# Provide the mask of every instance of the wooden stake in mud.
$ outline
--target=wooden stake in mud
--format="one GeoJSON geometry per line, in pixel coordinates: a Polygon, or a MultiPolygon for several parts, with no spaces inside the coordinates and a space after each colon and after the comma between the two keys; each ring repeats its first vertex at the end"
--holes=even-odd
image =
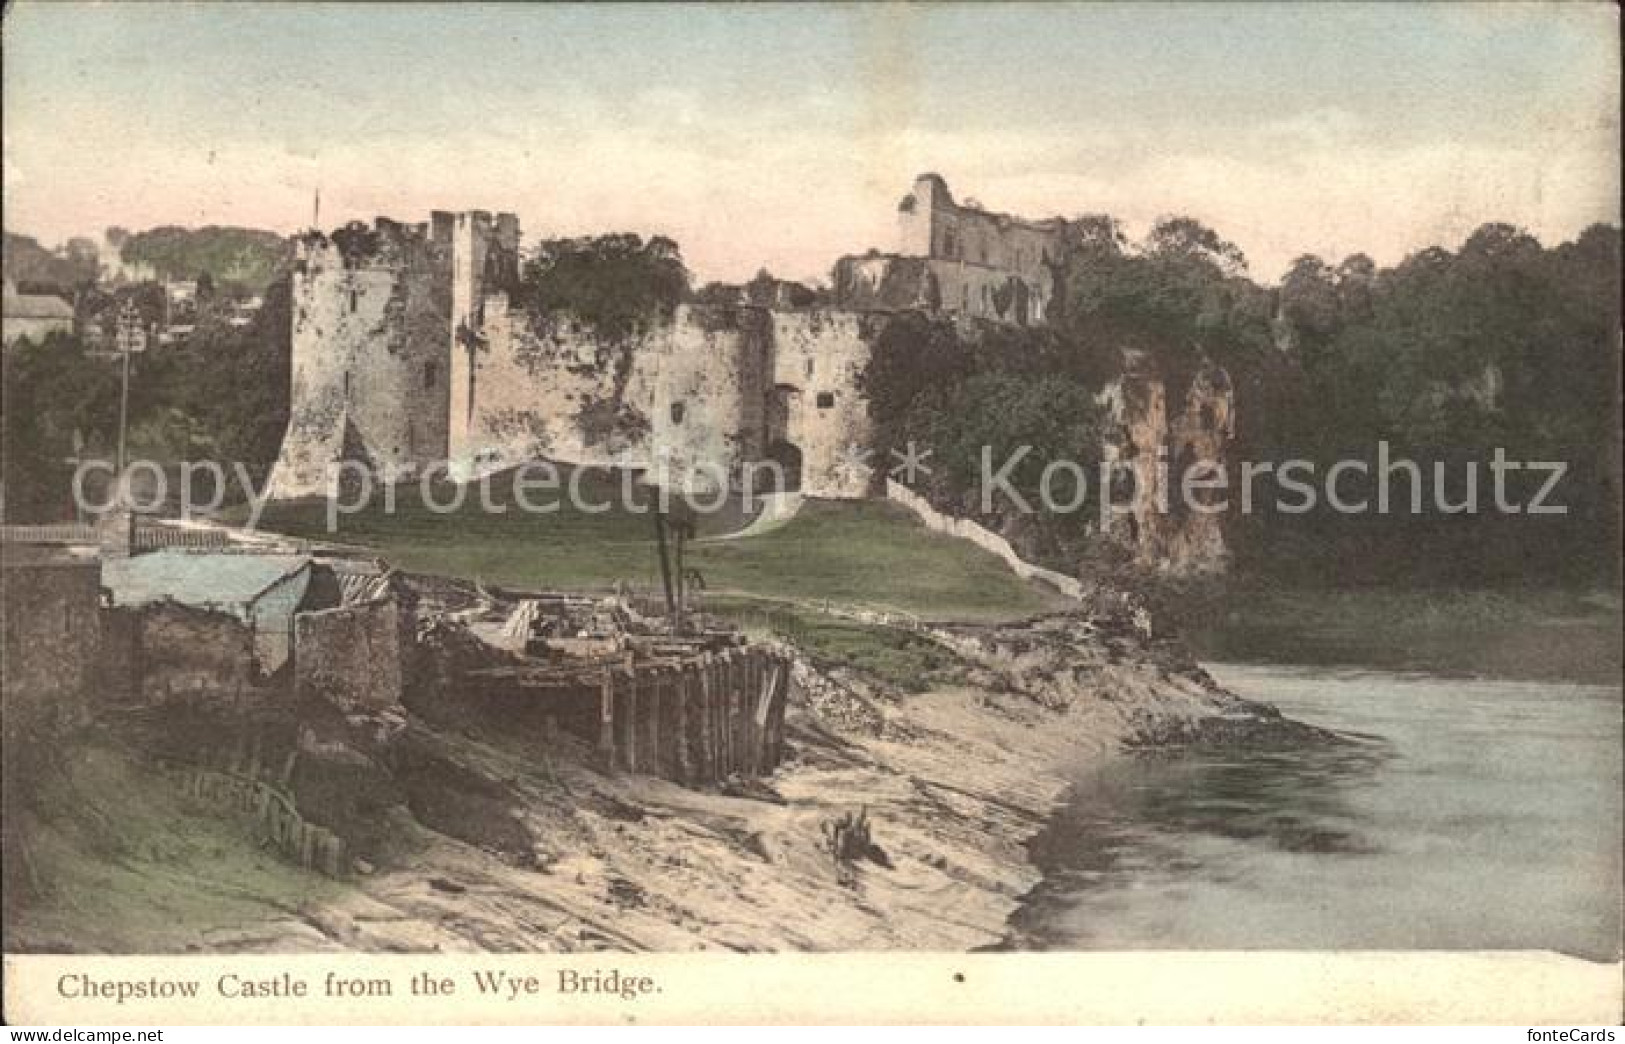
{"type": "Polygon", "coordinates": [[[669,625],[673,633],[678,633],[678,608],[673,583],[671,564],[668,555],[667,528],[665,513],[657,502],[651,510],[656,532],[658,557],[669,625]]]}
{"type": "Polygon", "coordinates": [[[606,669],[603,674],[600,692],[600,715],[598,749],[598,755],[602,764],[606,768],[613,766],[615,753],[614,725],[615,721],[614,708],[614,684],[612,671],[606,669]]]}

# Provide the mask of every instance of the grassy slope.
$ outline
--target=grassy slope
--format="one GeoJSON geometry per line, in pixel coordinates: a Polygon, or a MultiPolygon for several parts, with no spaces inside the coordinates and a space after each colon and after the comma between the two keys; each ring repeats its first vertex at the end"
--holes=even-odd
{"type": "Polygon", "coordinates": [[[751,637],[774,635],[792,641],[819,667],[852,667],[907,692],[921,692],[938,683],[953,680],[952,660],[936,642],[905,628],[839,618],[783,603],[741,598],[724,598],[707,603],[707,611],[732,619],[751,637]]]}
{"type": "Polygon", "coordinates": [[[198,942],[198,927],[242,925],[289,913],[345,887],[337,882],[297,867],[258,845],[249,826],[188,799],[153,770],[120,749],[89,743],[64,749],[57,772],[45,773],[36,807],[51,811],[12,836],[26,838],[26,864],[42,892],[25,895],[22,881],[8,881],[7,948],[115,952],[171,951],[198,942]]]}
{"type": "MultiPolygon", "coordinates": [[[[1189,637],[1200,655],[1211,658],[1423,670],[1500,677],[1619,681],[1621,666],[1619,607],[1549,590],[1464,591],[1266,587],[1237,580],[1199,596],[1162,598],[1163,618],[1189,637]]],[[[904,511],[886,502],[811,502],[785,527],[748,539],[690,544],[688,564],[705,575],[705,608],[735,617],[752,629],[781,633],[838,662],[859,663],[901,684],[931,668],[921,652],[891,630],[820,618],[804,604],[828,601],[901,610],[934,619],[989,620],[1025,615],[1062,604],[1056,597],[1013,576],[998,560],[965,542],[929,533],[904,511]]],[[[325,531],[322,505],[275,505],[261,522],[266,529],[373,546],[405,569],[525,586],[601,589],[623,579],[650,593],[660,587],[650,517],[617,509],[596,515],[566,509],[552,514],[486,513],[470,506],[455,514],[433,514],[405,492],[394,515],[375,508],[343,519],[336,535],[325,531]]],[[[701,534],[737,528],[747,521],[735,510],[701,518],[701,534]]],[[[610,480],[586,484],[595,499],[609,499],[610,480]]]]}
{"type": "MultiPolygon", "coordinates": [[[[831,601],[888,608],[934,618],[989,619],[1031,614],[1057,602],[1012,574],[998,559],[966,542],[928,532],[903,509],[883,502],[809,502],[798,517],[780,529],[749,539],[689,544],[686,565],[702,571],[708,591],[791,601],[831,601]]],[[[597,515],[567,508],[553,513],[486,512],[473,502],[453,514],[436,514],[424,508],[413,490],[403,490],[393,514],[379,506],[342,518],[336,534],[326,531],[322,504],[272,505],[259,522],[266,530],[370,546],[407,570],[475,578],[490,583],[562,588],[601,588],[623,579],[645,590],[659,589],[651,516],[617,508],[597,515]]],[[[742,524],[736,513],[730,519],[701,518],[700,534],[742,524]]],[[[609,491],[601,484],[594,486],[595,499],[609,491]]],[[[551,494],[533,498],[544,502],[554,499],[551,494]]],[[[498,494],[492,502],[509,503],[498,494]]]]}

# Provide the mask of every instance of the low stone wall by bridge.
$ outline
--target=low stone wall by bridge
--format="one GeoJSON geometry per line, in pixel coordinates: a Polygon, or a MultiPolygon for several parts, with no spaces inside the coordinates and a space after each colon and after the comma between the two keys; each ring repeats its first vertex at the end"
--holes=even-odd
{"type": "Polygon", "coordinates": [[[887,480],[886,498],[909,509],[929,530],[964,539],[999,557],[1016,574],[1026,579],[1040,581],[1071,598],[1082,601],[1087,594],[1080,579],[1025,561],[1006,539],[971,520],[955,517],[938,511],[923,497],[892,480],[887,480]]]}

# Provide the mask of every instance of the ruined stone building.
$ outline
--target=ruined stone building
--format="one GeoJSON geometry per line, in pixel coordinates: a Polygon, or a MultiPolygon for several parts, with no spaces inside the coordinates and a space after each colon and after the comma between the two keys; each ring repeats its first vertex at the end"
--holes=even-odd
{"type": "Polygon", "coordinates": [[[735,480],[752,462],[777,461],[791,483],[816,496],[855,497],[870,493],[869,477],[853,466],[847,450],[866,441],[869,421],[856,381],[869,355],[864,316],[851,310],[684,305],[626,335],[610,336],[561,315],[538,315],[515,301],[520,226],[512,214],[434,214],[428,224],[407,226],[380,218],[371,229],[356,225],[329,236],[313,231],[298,239],[293,274],[292,388],[290,424],[271,480],[274,497],[294,497],[327,492],[334,463],[353,460],[403,472],[445,459],[466,475],[544,458],[576,464],[666,470],[683,486],[713,487],[735,480]]]}
{"type": "Polygon", "coordinates": [[[1060,218],[1034,222],[955,201],[945,181],[935,173],[922,174],[898,206],[898,241],[895,253],[878,252],[842,258],[835,267],[836,297],[854,308],[874,310],[921,310],[1024,325],[1042,324],[1055,291],[1055,267],[1060,262],[1067,224],[1060,218]]]}
{"type": "Polygon", "coordinates": [[[73,548],[9,543],[0,556],[0,624],[3,628],[4,706],[0,710],[8,750],[16,751],[15,742],[83,719],[93,688],[92,667],[100,652],[100,562],[94,554],[76,553],[73,548]]]}
{"type": "Polygon", "coordinates": [[[515,299],[521,229],[514,214],[436,212],[426,224],[406,225],[380,217],[372,228],[354,225],[329,235],[313,231],[297,239],[293,278],[293,379],[291,421],[273,478],[273,496],[294,497],[327,491],[331,464],[352,459],[399,470],[447,459],[467,474],[515,465],[539,457],[579,464],[646,469],[662,468],[691,489],[736,480],[753,462],[774,461],[804,493],[827,497],[862,497],[876,489],[851,450],[865,446],[871,426],[858,379],[869,357],[877,313],[912,310],[1023,324],[1039,323],[1050,300],[1064,221],[1034,223],[956,203],[942,178],[928,173],[900,203],[898,252],[845,258],[836,264],[835,306],[683,305],[629,335],[607,336],[564,315],[536,314],[515,299]]]}

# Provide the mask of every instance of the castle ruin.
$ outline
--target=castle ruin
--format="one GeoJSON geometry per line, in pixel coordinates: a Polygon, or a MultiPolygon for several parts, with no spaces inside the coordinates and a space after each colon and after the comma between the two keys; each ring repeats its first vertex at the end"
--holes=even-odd
{"type": "Polygon", "coordinates": [[[400,475],[445,460],[463,477],[544,458],[573,464],[663,471],[688,488],[732,485],[753,463],[776,462],[787,486],[821,497],[862,497],[872,491],[870,478],[851,448],[866,445],[870,421],[857,379],[868,359],[870,333],[863,314],[842,308],[787,309],[686,304],[628,334],[610,336],[564,314],[536,315],[515,300],[520,225],[512,214],[434,214],[428,224],[406,225],[381,218],[371,227],[353,225],[331,235],[311,231],[298,239],[293,273],[292,392],[289,428],[271,479],[273,497],[288,498],[329,493],[334,465],[350,460],[400,475]]]}
{"type": "Polygon", "coordinates": [[[835,268],[836,297],[852,307],[869,310],[919,310],[1029,326],[1043,323],[1056,286],[1055,268],[1061,260],[1067,222],[1059,218],[1035,222],[956,202],[943,179],[935,173],[919,175],[912,189],[898,204],[898,251],[841,258],[835,268]]]}
{"type": "MultiPolygon", "coordinates": [[[[565,313],[539,310],[519,295],[520,225],[514,214],[434,212],[427,223],[405,224],[386,219],[298,236],[293,270],[292,390],[288,429],[270,481],[275,499],[330,494],[338,464],[349,462],[404,478],[446,461],[454,478],[465,479],[543,459],[574,465],[635,470],[687,491],[727,488],[790,489],[821,498],[860,498],[880,493],[878,470],[864,464],[874,430],[860,380],[888,313],[914,311],[968,321],[1040,326],[1055,295],[1067,224],[1061,219],[1033,222],[956,202],[941,177],[925,173],[899,204],[897,251],[844,257],[835,264],[832,303],[684,303],[625,332],[608,333],[565,313]],[[773,476],[750,475],[765,464],[777,469],[773,476]]],[[[1230,431],[1228,378],[1193,384],[1191,403],[1166,403],[1157,378],[1131,372],[1102,394],[1119,421],[1126,460],[1182,431],[1179,443],[1221,453],[1230,431]]],[[[1224,554],[1216,518],[1189,524],[1153,517],[1163,494],[1144,482],[1112,535],[1150,565],[1203,566],[1224,554]]]]}

